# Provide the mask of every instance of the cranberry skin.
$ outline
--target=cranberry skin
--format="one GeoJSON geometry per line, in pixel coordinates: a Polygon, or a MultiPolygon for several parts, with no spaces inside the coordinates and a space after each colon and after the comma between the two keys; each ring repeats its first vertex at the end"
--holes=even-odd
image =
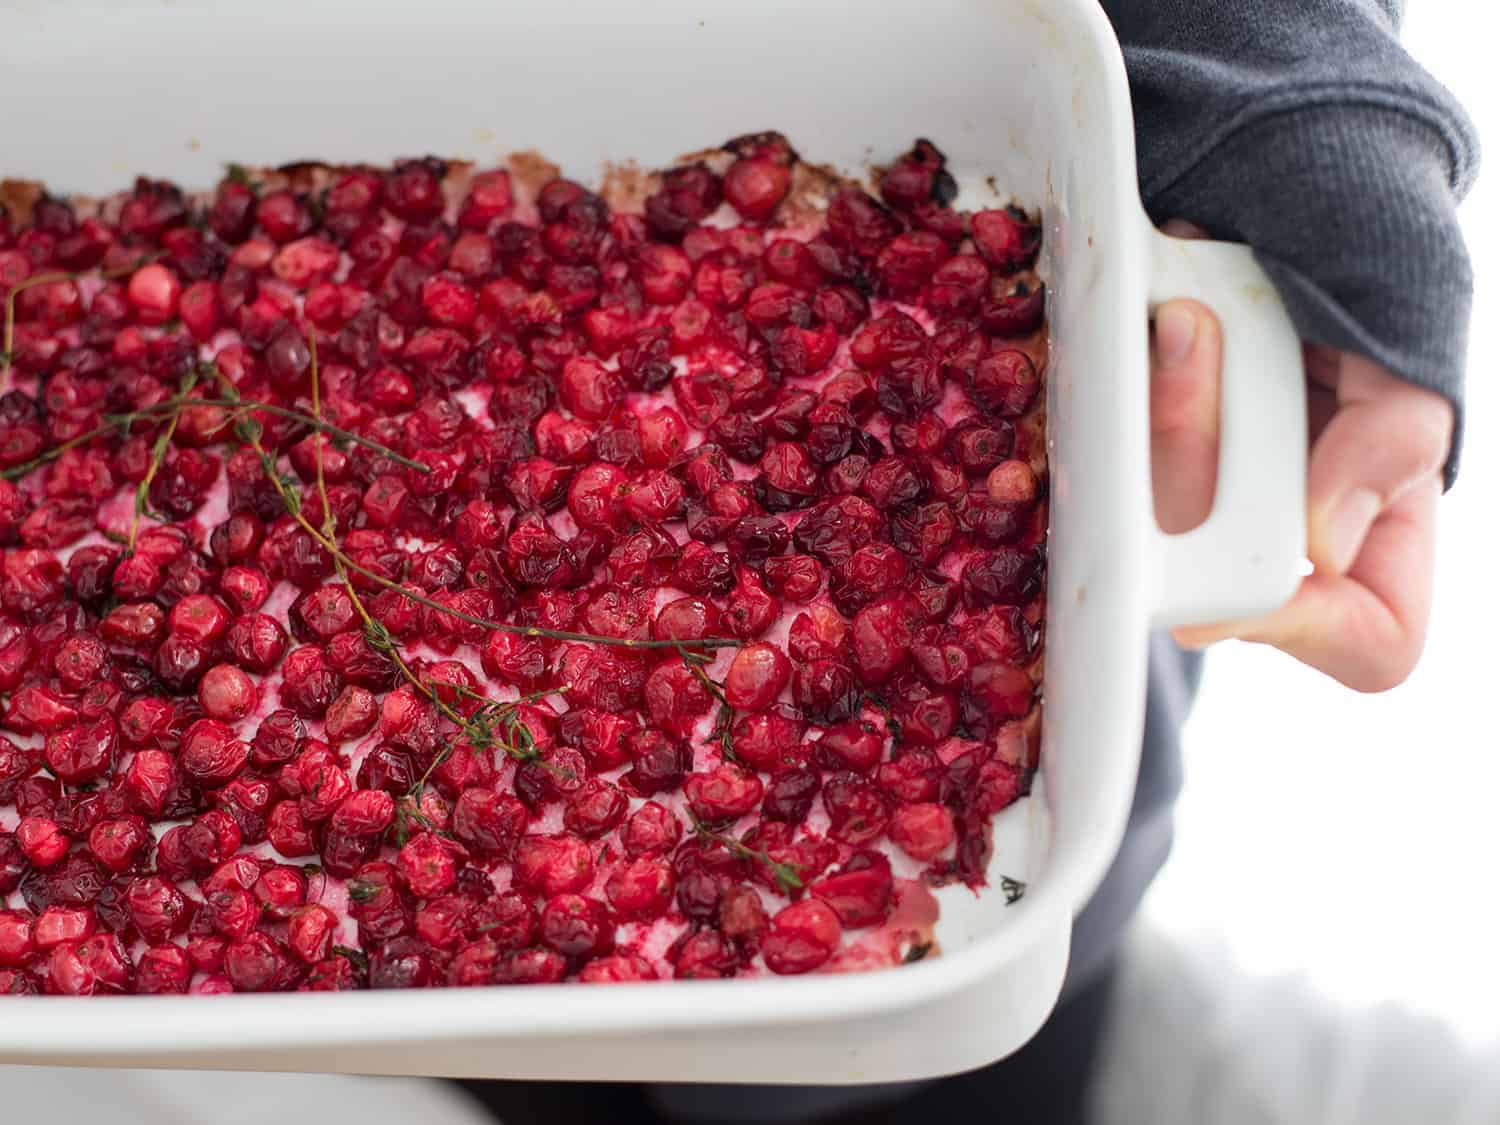
{"type": "Polygon", "coordinates": [[[979,308],[978,319],[981,327],[991,335],[1002,338],[1015,338],[1029,335],[1041,327],[1045,311],[1045,286],[1039,284],[1034,288],[1018,287],[1015,292],[1007,296],[984,301],[979,308]]]}
{"type": "Polygon", "coordinates": [[[922,624],[921,608],[915,599],[903,593],[884,598],[859,610],[849,631],[857,674],[866,685],[875,686],[885,683],[907,663],[916,631],[922,624]]]}
{"type": "Polygon", "coordinates": [[[978,362],[970,379],[970,396],[981,409],[1005,418],[1016,417],[1026,412],[1034,402],[1040,386],[1040,378],[1032,361],[1026,353],[1015,349],[1004,349],[992,352],[978,362]]]}
{"type": "Polygon", "coordinates": [[[0,895],[8,895],[19,886],[28,869],[28,862],[20,844],[14,835],[0,835],[0,895]]]}
{"type": "Polygon", "coordinates": [[[720,623],[720,616],[717,607],[705,599],[694,597],[682,597],[666,603],[657,611],[652,630],[652,638],[660,640],[693,640],[715,635],[720,623]]]}
{"type": "Polygon", "coordinates": [[[819,758],[830,768],[868,774],[875,769],[884,754],[885,735],[871,723],[863,720],[848,720],[828,728],[817,744],[819,758]]]}
{"type": "Polygon", "coordinates": [[[633,764],[621,780],[636,795],[647,796],[676,790],[682,783],[683,776],[691,764],[691,752],[684,744],[658,731],[646,730],[633,733],[629,740],[628,748],[633,764]]]}
{"type": "Polygon", "coordinates": [[[147,749],[138,751],[131,760],[124,776],[124,790],[131,807],[149,818],[161,816],[178,785],[179,778],[175,759],[166,751],[147,749]]]}
{"type": "Polygon", "coordinates": [[[889,829],[890,839],[907,854],[921,861],[933,861],[951,846],[956,835],[953,814],[944,805],[933,803],[920,803],[902,806],[892,816],[889,829]]]}
{"type": "Polygon", "coordinates": [[[762,952],[766,965],[772,972],[782,975],[807,973],[826,963],[838,946],[842,933],[839,917],[828,904],[815,898],[809,898],[784,908],[774,916],[762,942],[762,952]]]}
{"type": "Polygon", "coordinates": [[[153,658],[152,666],[158,678],[172,691],[179,694],[184,694],[193,690],[210,664],[212,657],[211,649],[204,644],[180,634],[170,634],[159,645],[153,658]]]}
{"type": "Polygon", "coordinates": [[[584,786],[570,797],[564,813],[564,826],[570,831],[586,839],[598,839],[620,825],[629,809],[629,797],[617,787],[599,779],[590,779],[584,786]]]}
{"type": "Polygon", "coordinates": [[[91,829],[88,837],[89,849],[103,866],[116,873],[124,872],[132,866],[144,850],[151,838],[144,820],[136,815],[122,818],[103,820],[91,829]]]}
{"type": "Polygon", "coordinates": [[[513,875],[521,886],[530,888],[550,897],[559,894],[581,892],[591,884],[594,873],[594,859],[588,843],[568,834],[526,836],[518,843],[513,875]]]}
{"type": "Polygon", "coordinates": [[[793,696],[796,703],[808,717],[816,721],[835,722],[850,717],[858,711],[860,694],[854,675],[847,665],[833,659],[817,659],[797,667],[793,680],[793,696]]]}
{"type": "Polygon", "coordinates": [[[764,785],[757,776],[733,765],[725,764],[708,773],[692,774],[685,780],[684,789],[690,807],[698,820],[707,824],[727,824],[752,811],[759,803],[764,791],[764,785]]]}
{"type": "Polygon", "coordinates": [[[839,873],[815,881],[809,885],[808,892],[812,897],[825,903],[834,910],[844,928],[851,929],[882,924],[889,914],[893,892],[893,879],[889,860],[880,852],[862,851],[855,854],[839,873]]]}
{"type": "Polygon", "coordinates": [[[33,935],[36,923],[29,915],[18,911],[0,911],[0,968],[23,968],[36,953],[38,947],[33,935]]]}

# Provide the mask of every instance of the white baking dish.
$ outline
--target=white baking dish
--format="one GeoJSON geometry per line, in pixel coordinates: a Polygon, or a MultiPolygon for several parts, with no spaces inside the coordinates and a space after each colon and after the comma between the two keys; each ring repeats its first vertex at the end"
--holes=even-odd
{"type": "Polygon", "coordinates": [[[1108,23],[1092,0],[928,0],[923,4],[668,1],[646,4],[370,3],[35,3],[0,13],[0,105],[7,107],[1,175],[42,179],[60,190],[115,191],[138,171],[208,187],[226,161],[374,160],[428,153],[487,161],[532,146],[586,180],[610,159],[655,164],[744,132],[782,129],[807,158],[855,172],[927,135],[943,149],[977,204],[985,199],[984,177],[1044,212],[1054,352],[1050,375],[1053,497],[1043,776],[1035,797],[1006,817],[994,869],[1029,879],[1029,894],[1009,908],[1002,893],[945,892],[940,957],[894,971],[792,979],[349,994],[19,1000],[0,1009],[0,1061],[531,1077],[853,1082],[926,1076],[978,1066],[1019,1047],[1053,1006],[1067,962],[1069,921],[1100,879],[1122,832],[1137,767],[1148,627],[1265,610],[1290,594],[1302,555],[1303,409],[1297,341],[1268,283],[1241,247],[1170,242],[1151,231],[1138,198],[1126,77],[1108,23]],[[1152,300],[1200,296],[1225,320],[1227,361],[1220,497],[1205,527],[1172,540],[1156,532],[1149,504],[1146,313],[1152,300]]]}

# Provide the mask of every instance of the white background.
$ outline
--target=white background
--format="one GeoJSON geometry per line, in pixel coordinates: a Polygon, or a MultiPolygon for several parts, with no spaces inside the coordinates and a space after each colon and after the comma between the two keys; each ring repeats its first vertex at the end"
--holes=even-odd
{"type": "Polygon", "coordinates": [[[1146,920],[1176,938],[1221,944],[1232,964],[1256,976],[1305,973],[1315,990],[1340,1006],[1368,1009],[1389,1001],[1443,1019],[1472,1046],[1500,1045],[1500,631],[1500,386],[1500,82],[1485,6],[1468,0],[1417,0],[1409,5],[1405,39],[1411,51],[1459,97],[1476,121],[1491,158],[1460,213],[1477,275],[1465,453],[1458,482],[1442,503],[1436,597],[1427,652],[1411,681],[1384,696],[1360,696],[1272,651],[1235,643],[1215,649],[1188,733],[1187,780],[1176,853],[1147,904],[1146,920]]]}

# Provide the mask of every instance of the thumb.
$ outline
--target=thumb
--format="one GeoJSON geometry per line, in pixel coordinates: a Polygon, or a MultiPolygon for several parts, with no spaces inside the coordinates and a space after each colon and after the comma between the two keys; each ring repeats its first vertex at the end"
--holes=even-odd
{"type": "Polygon", "coordinates": [[[1308,469],[1309,556],[1319,571],[1337,576],[1348,572],[1377,517],[1414,487],[1437,476],[1446,457],[1452,426],[1451,408],[1439,395],[1402,381],[1368,359],[1350,354],[1343,355],[1338,380],[1339,406],[1313,446],[1308,469]]]}

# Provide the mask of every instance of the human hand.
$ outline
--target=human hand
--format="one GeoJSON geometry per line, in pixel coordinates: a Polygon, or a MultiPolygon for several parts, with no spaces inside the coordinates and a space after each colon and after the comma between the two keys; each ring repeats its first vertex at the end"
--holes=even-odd
{"type": "MultiPolygon", "coordinates": [[[[1431,600],[1436,510],[1453,427],[1452,407],[1441,395],[1407,382],[1363,356],[1304,344],[1309,410],[1308,555],[1315,568],[1286,605],[1264,617],[1173,630],[1173,637],[1185,647],[1200,648],[1229,637],[1270,645],[1362,692],[1384,691],[1406,680],[1423,649],[1431,600]]],[[[1221,333],[1215,316],[1199,303],[1181,299],[1160,306],[1153,329],[1151,395],[1153,477],[1157,520],[1166,532],[1186,531],[1203,521],[1211,508],[1216,474],[1221,333]]],[[[1202,237],[1203,231],[1174,219],[1162,228],[1173,236],[1202,237]]]]}

